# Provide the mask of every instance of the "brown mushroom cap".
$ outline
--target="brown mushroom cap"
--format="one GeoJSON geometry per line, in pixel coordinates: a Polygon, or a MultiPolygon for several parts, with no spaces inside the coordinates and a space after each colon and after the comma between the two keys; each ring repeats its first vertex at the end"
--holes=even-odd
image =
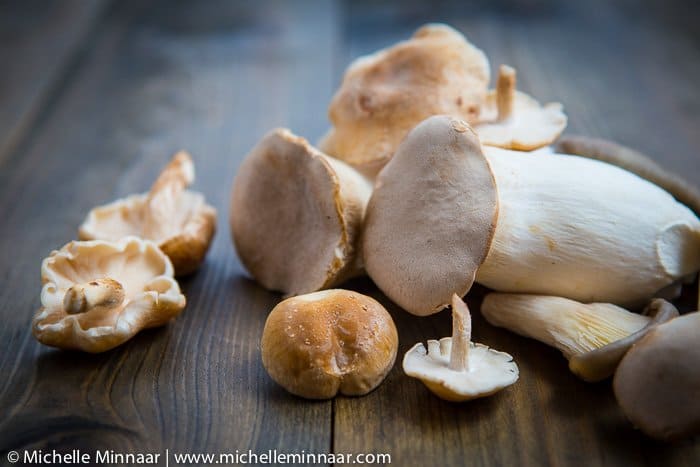
{"type": "Polygon", "coordinates": [[[271,312],[265,324],[261,344],[263,365],[274,380],[292,394],[311,399],[326,399],[334,397],[338,393],[351,396],[363,395],[378,387],[393,366],[397,354],[398,336],[392,318],[382,305],[370,297],[351,291],[336,289],[322,291],[290,298],[277,305],[271,312]]]}
{"type": "Polygon", "coordinates": [[[264,287],[291,295],[311,292],[329,287],[340,282],[356,270],[356,249],[360,226],[356,221],[363,218],[366,200],[361,185],[367,183],[359,174],[341,162],[329,158],[313,147],[303,138],[294,135],[287,129],[276,129],[267,134],[253,149],[241,165],[233,183],[230,211],[231,232],[238,255],[247,269],[264,287]],[[341,175],[348,183],[341,184],[341,175]]]}
{"type": "Polygon", "coordinates": [[[616,398],[625,414],[634,425],[651,437],[665,440],[678,438],[700,432],[700,370],[698,366],[700,359],[700,312],[694,312],[677,318],[653,328],[629,350],[620,363],[614,377],[613,386],[616,398]]]}
{"type": "Polygon", "coordinates": [[[656,326],[677,317],[679,314],[677,309],[670,303],[662,299],[654,299],[644,311],[644,315],[652,317],[651,321],[642,329],[626,337],[599,348],[580,354],[573,354],[569,361],[569,367],[571,371],[582,379],[588,382],[600,381],[613,375],[620,361],[632,346],[656,326]]]}
{"type": "Polygon", "coordinates": [[[399,146],[394,157],[380,173],[367,209],[363,239],[363,249],[366,269],[369,275],[386,295],[406,310],[417,315],[427,315],[437,312],[449,304],[453,293],[463,296],[471,289],[478,268],[486,257],[496,225],[498,206],[496,185],[488,163],[483,155],[477,135],[464,121],[446,116],[434,116],[420,123],[399,146]]]}
{"type": "Polygon", "coordinates": [[[468,42],[461,33],[444,24],[428,24],[417,30],[411,39],[356,60],[349,67],[338,90],[329,107],[329,117],[334,127],[319,145],[321,149],[331,155],[347,162],[368,175],[374,175],[388,161],[403,138],[414,126],[431,115],[448,114],[460,117],[470,122],[477,121],[483,99],[486,94],[490,75],[488,60],[483,52],[468,42]]]}

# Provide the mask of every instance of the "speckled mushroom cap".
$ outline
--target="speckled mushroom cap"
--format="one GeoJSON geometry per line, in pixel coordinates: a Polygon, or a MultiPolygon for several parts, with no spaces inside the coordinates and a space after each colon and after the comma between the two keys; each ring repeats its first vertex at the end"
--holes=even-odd
{"type": "Polygon", "coordinates": [[[267,134],[250,152],[240,167],[233,184],[229,218],[233,240],[240,259],[252,276],[266,288],[281,291],[288,295],[307,293],[330,287],[355,274],[360,270],[357,251],[362,219],[372,185],[352,168],[341,162],[326,156],[312,146],[303,138],[293,135],[288,129],[276,129],[267,134]]]}
{"type": "Polygon", "coordinates": [[[79,228],[79,239],[84,240],[99,240],[116,241],[124,237],[132,235],[154,241],[168,256],[173,264],[176,275],[181,276],[192,273],[199,268],[205,257],[215,233],[217,214],[215,208],[207,204],[203,194],[185,189],[194,181],[194,165],[189,153],[182,151],[174,155],[171,161],[163,170],[148,193],[131,195],[92,209],[79,228]]]}
{"type": "Polygon", "coordinates": [[[613,385],[616,398],[625,414],[633,424],[649,436],[659,439],[673,439],[700,433],[700,371],[698,367],[700,360],[700,312],[694,312],[677,318],[657,326],[652,329],[630,349],[620,363],[615,374],[613,385]]]}
{"type": "Polygon", "coordinates": [[[322,291],[290,298],[277,305],[268,316],[264,329],[261,344],[263,365],[274,380],[292,394],[311,399],[327,399],[339,394],[357,396],[368,393],[380,384],[393,366],[398,348],[398,336],[392,318],[382,305],[370,297],[352,291],[336,289],[322,291]]]}
{"type": "Polygon", "coordinates": [[[41,294],[42,306],[33,319],[33,334],[42,344],[67,349],[75,349],[93,353],[109,350],[127,341],[142,329],[161,326],[179,314],[185,306],[185,298],[173,276],[173,267],[167,256],[153,242],[134,237],[125,237],[117,242],[97,241],[73,241],[53,253],[42,262],[41,274],[43,286],[41,294]]]}
{"type": "Polygon", "coordinates": [[[488,60],[484,53],[467,41],[461,33],[444,24],[429,24],[418,29],[410,39],[356,60],[350,65],[339,88],[330,105],[329,118],[334,126],[318,146],[325,152],[347,162],[368,175],[375,175],[392,156],[399,143],[412,128],[427,117],[438,114],[451,114],[473,123],[478,119],[482,102],[487,92],[490,73],[488,60]]]}
{"type": "Polygon", "coordinates": [[[470,290],[477,270],[487,255],[496,225],[498,208],[496,185],[488,163],[482,152],[478,137],[466,122],[447,116],[433,116],[416,126],[398,148],[395,155],[379,175],[367,209],[363,239],[364,260],[368,274],[385,294],[404,309],[416,315],[429,315],[437,312],[449,304],[453,293],[463,296],[470,290]]]}

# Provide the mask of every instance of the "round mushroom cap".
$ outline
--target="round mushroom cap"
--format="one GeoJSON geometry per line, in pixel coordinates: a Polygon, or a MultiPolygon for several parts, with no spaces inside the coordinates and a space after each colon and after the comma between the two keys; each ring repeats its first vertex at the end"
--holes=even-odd
{"type": "Polygon", "coordinates": [[[197,270],[205,257],[215,233],[217,217],[216,209],[207,204],[203,194],[184,189],[194,181],[194,164],[189,154],[182,151],[176,154],[160,175],[148,193],[132,195],[92,209],[79,228],[79,239],[84,240],[97,240],[116,241],[127,236],[138,236],[155,242],[170,257],[176,276],[184,276],[197,270]]]}
{"type": "Polygon", "coordinates": [[[117,242],[97,241],[73,241],[53,253],[42,262],[41,274],[43,286],[41,294],[42,306],[35,315],[33,322],[33,334],[42,344],[67,349],[76,349],[93,353],[109,350],[125,342],[143,329],[164,325],[183,310],[186,300],[173,276],[173,267],[167,256],[153,242],[134,237],[125,237],[117,242]],[[80,294],[80,307],[70,306],[73,296],[80,294]]]}
{"type": "Polygon", "coordinates": [[[274,380],[292,394],[309,399],[328,399],[340,394],[351,396],[364,395],[378,386],[392,368],[396,357],[398,342],[397,331],[391,317],[381,304],[369,297],[352,291],[333,289],[294,297],[283,301],[272,310],[265,324],[261,344],[263,366],[274,380]]]}
{"type": "Polygon", "coordinates": [[[627,418],[637,427],[651,437],[664,440],[679,438],[700,432],[700,369],[697,364],[700,360],[700,312],[694,312],[677,318],[653,328],[629,350],[620,363],[615,374],[613,385],[616,398],[627,418]]]}
{"type": "Polygon", "coordinates": [[[348,69],[329,107],[329,117],[334,127],[319,145],[323,151],[352,165],[367,175],[375,175],[390,158],[403,138],[414,126],[431,115],[451,114],[475,123],[478,119],[481,105],[487,92],[490,73],[488,59],[484,53],[466,40],[461,33],[444,24],[428,24],[417,30],[411,39],[355,60],[348,69]]]}
{"type": "Polygon", "coordinates": [[[452,337],[446,337],[439,340],[429,340],[427,351],[423,343],[418,343],[405,354],[403,361],[404,372],[409,376],[420,379],[428,388],[432,392],[441,398],[449,401],[458,402],[491,395],[516,382],[519,377],[519,370],[511,355],[490,348],[482,344],[471,342],[468,357],[468,370],[464,372],[454,371],[449,368],[452,343],[452,337]]]}
{"type": "Polygon", "coordinates": [[[489,164],[484,156],[477,136],[468,124],[461,120],[447,116],[435,116],[427,119],[414,128],[398,148],[395,155],[379,175],[367,208],[363,238],[363,251],[366,270],[377,285],[387,296],[403,308],[416,315],[429,315],[437,312],[449,304],[453,293],[463,296],[471,289],[477,270],[487,255],[496,226],[498,206],[496,185],[489,164]]]}
{"type": "Polygon", "coordinates": [[[233,241],[241,261],[254,278],[268,289],[281,291],[288,295],[307,293],[330,287],[342,281],[355,271],[357,254],[356,250],[360,227],[358,219],[362,219],[371,187],[362,176],[342,162],[329,158],[313,147],[303,138],[294,135],[287,129],[276,129],[267,134],[255,147],[242,163],[234,180],[230,208],[230,222],[233,241]]]}
{"type": "Polygon", "coordinates": [[[572,355],[569,361],[569,367],[571,371],[585,381],[590,382],[601,381],[613,375],[620,361],[632,346],[642,338],[657,325],[678,317],[678,310],[670,303],[662,299],[654,299],[644,311],[644,315],[650,316],[652,320],[640,330],[628,336],[596,349],[584,353],[572,355]]]}

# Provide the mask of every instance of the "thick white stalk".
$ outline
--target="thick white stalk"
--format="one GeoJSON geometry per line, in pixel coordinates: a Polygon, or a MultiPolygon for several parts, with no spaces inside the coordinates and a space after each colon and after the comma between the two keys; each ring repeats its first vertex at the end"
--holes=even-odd
{"type": "Polygon", "coordinates": [[[651,298],[656,292],[689,274],[700,271],[700,221],[693,212],[660,188],[629,172],[608,164],[575,156],[539,154],[535,156],[492,148],[484,148],[496,182],[499,203],[498,220],[493,240],[486,259],[477,272],[476,281],[499,291],[530,293],[561,296],[584,302],[606,302],[624,305],[637,305],[651,298]]]}

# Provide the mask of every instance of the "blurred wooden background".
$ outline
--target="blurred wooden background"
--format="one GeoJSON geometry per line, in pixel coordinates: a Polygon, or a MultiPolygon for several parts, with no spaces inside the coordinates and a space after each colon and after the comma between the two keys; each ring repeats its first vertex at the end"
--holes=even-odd
{"type": "MultiPolygon", "coordinates": [[[[475,313],[475,340],[514,354],[522,372],[519,384],[490,398],[460,405],[439,401],[397,365],[381,387],[366,397],[312,403],[288,395],[267,377],[260,362],[259,341],[266,314],[281,298],[251,282],[238,261],[229,239],[227,206],[231,180],[241,159],[267,129],[284,125],[314,141],[327,129],[326,107],[350,59],[408,37],[417,26],[430,21],[446,21],[461,30],[490,56],[492,68],[503,62],[518,68],[520,87],[543,101],[563,101],[570,120],[568,132],[608,137],[643,150],[692,181],[700,181],[700,35],[698,2],[570,1],[549,0],[424,2],[124,0],[0,1],[0,283],[0,463],[9,449],[110,449],[123,452],[226,452],[275,449],[294,452],[390,452],[394,465],[700,465],[700,438],[671,444],[654,443],[631,428],[615,404],[609,383],[585,384],[569,373],[565,360],[554,349],[491,327],[475,313]],[[195,156],[198,175],[196,185],[220,211],[218,235],[202,271],[181,283],[189,301],[184,314],[166,328],[143,333],[119,349],[97,356],[52,350],[39,345],[30,334],[30,320],[39,303],[41,259],[76,236],[77,227],[91,206],[146,189],[160,167],[181,147],[195,156]]],[[[392,306],[366,278],[349,285],[374,296],[388,306],[400,331],[400,356],[417,341],[449,335],[449,315],[418,319],[392,306]]],[[[469,301],[476,311],[482,290],[477,288],[469,301]]],[[[685,310],[692,305],[694,290],[688,290],[685,310]]]]}

